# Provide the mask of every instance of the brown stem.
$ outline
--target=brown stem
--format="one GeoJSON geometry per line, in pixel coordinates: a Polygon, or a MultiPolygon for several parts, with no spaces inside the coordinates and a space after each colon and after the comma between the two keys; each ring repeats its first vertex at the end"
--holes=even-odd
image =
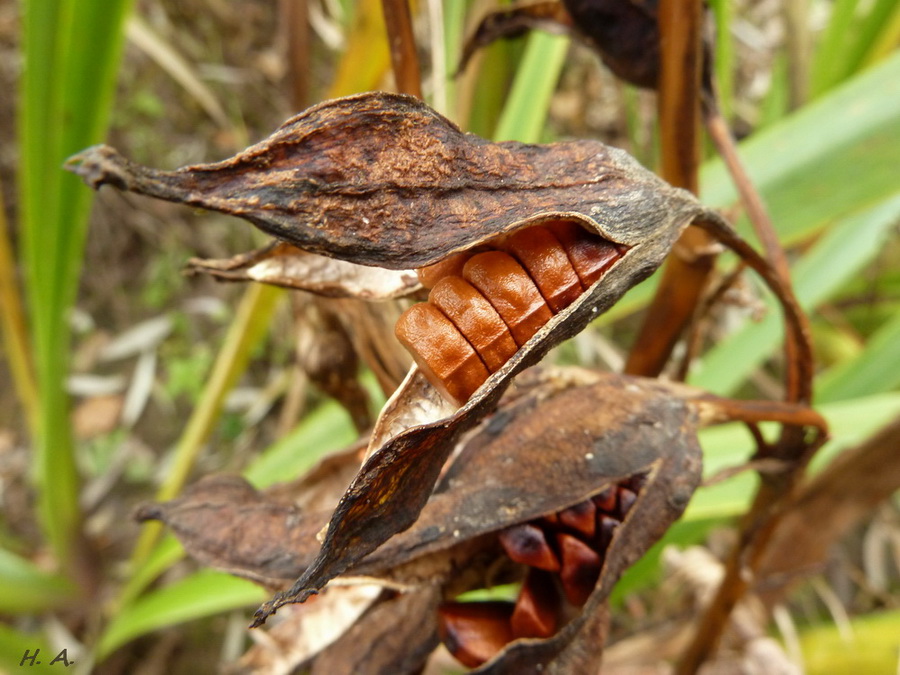
{"type": "MultiPolygon", "coordinates": [[[[758,454],[787,461],[785,471],[761,474],[761,484],[750,509],[743,521],[740,540],[726,564],[725,575],[716,595],[700,621],[693,639],[675,668],[678,675],[693,673],[716,651],[731,612],[748,589],[777,527],[787,512],[785,507],[790,494],[799,480],[810,458],[826,438],[823,419],[820,423],[808,420],[819,429],[815,439],[806,441],[803,424],[808,423],[797,419],[782,419],[784,426],[779,440],[773,448],[761,448],[758,454]]],[[[787,364],[787,397],[789,402],[805,404],[812,399],[813,360],[807,320],[797,302],[790,285],[786,284],[772,265],[767,262],[713,212],[698,224],[738,254],[744,262],[757,272],[776,296],[784,311],[786,328],[785,353],[793,361],[787,364]]]]}
{"type": "Polygon", "coordinates": [[[412,26],[412,22],[410,10],[407,0],[382,0],[382,5],[388,37],[393,71],[395,76],[396,86],[399,92],[422,98],[420,66],[412,26]]]}
{"type": "Polygon", "coordinates": [[[309,105],[310,73],[309,63],[310,37],[310,30],[308,20],[308,0],[281,0],[279,8],[281,19],[280,29],[284,34],[283,42],[286,46],[286,58],[287,62],[291,104],[294,111],[301,111],[309,105]]]}
{"type": "Polygon", "coordinates": [[[813,357],[808,322],[794,295],[790,285],[785,284],[776,270],[751,247],[723,220],[713,212],[708,212],[703,219],[695,224],[707,231],[718,240],[738,254],[745,263],[760,275],[781,305],[785,315],[786,333],[785,348],[786,358],[791,360],[786,365],[786,399],[791,402],[808,403],[812,400],[813,357]]]}
{"type": "MultiPolygon", "coordinates": [[[[659,109],[662,157],[661,175],[669,183],[697,194],[700,157],[700,122],[701,78],[703,59],[702,34],[703,13],[701,0],[661,0],[659,8],[660,49],[659,109]]],[[[670,356],[676,342],[693,315],[713,267],[709,234],[690,227],[682,236],[667,264],[658,290],[625,366],[625,373],[649,376],[659,375],[670,356]]]]}

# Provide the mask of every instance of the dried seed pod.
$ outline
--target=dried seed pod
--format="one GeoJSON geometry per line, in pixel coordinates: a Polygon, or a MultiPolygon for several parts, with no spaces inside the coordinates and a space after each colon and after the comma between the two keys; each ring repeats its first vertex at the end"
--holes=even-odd
{"type": "Polygon", "coordinates": [[[536,569],[530,569],[516,601],[510,622],[514,638],[548,638],[556,632],[561,617],[560,596],[551,576],[547,573],[536,569]]]}
{"type": "MultiPolygon", "coordinates": [[[[66,163],[95,189],[104,185],[238,216],[304,251],[356,264],[403,270],[425,267],[528,227],[559,220],[572,221],[626,253],[594,284],[523,347],[455,412],[450,411],[418,368],[413,370],[384,410],[371,437],[367,460],[337,505],[318,556],[294,585],[260,609],[253,624],[259,625],[281,605],[302,601],[416,521],[459,438],[495,407],[514,376],[540,360],[551,348],[572,337],[658,268],[685,227],[695,222],[713,230],[731,245],[741,244],[716,213],[701,206],[691,194],[668,186],[623,151],[585,140],[539,146],[512,142],[492,143],[465,132],[415,98],[392,94],[370,93],[318,104],[288,121],[268,138],[229,159],[165,172],[135,165],[107,146],[94,146],[66,163]]],[[[648,462],[632,460],[644,471],[648,462]]]]}
{"type": "Polygon", "coordinates": [[[531,523],[526,523],[506,529],[499,534],[500,542],[510,559],[516,562],[548,571],[559,571],[560,563],[556,555],[550,546],[542,529],[531,523]]]}
{"type": "Polygon", "coordinates": [[[438,632],[441,640],[453,656],[464,665],[471,668],[476,668],[489,660],[514,638],[510,622],[513,611],[513,604],[506,602],[451,602],[442,604],[438,611],[438,632]]]}
{"type": "MultiPolygon", "coordinates": [[[[482,364],[472,360],[460,361],[454,348],[450,363],[443,363],[440,354],[441,337],[421,334],[423,312],[411,308],[396,324],[396,335],[412,354],[428,379],[440,392],[459,405],[464,404],[490,373],[498,370],[557,313],[566,309],[627,250],[589,233],[577,224],[558,220],[548,227],[536,226],[525,228],[497,241],[502,250],[458,254],[420,271],[423,284],[432,287],[428,302],[451,321],[481,359],[482,364]],[[551,227],[561,233],[559,238],[551,231],[551,227]]],[[[458,336],[453,335],[453,344],[458,343],[458,336]]]]}

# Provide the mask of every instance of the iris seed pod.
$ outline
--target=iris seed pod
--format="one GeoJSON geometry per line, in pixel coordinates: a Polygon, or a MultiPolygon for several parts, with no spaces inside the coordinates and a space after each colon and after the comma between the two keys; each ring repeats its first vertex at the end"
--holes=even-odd
{"type": "MultiPolygon", "coordinates": [[[[428,267],[454,256],[499,247],[491,243],[532,226],[546,226],[559,241],[585,290],[568,306],[552,315],[500,368],[470,394],[468,384],[455,394],[465,404],[451,411],[434,384],[415,367],[381,413],[372,436],[365,463],[336,508],[318,556],[297,583],[258,611],[255,626],[285,603],[300,602],[416,520],[458,439],[494,408],[513,377],[542,358],[553,347],[576,334],[659,267],[682,232],[691,223],[703,224],[734,240],[726,224],[687,192],[670,187],[624,152],[589,139],[545,145],[488,141],[467,133],[417,99],[395,94],[375,92],[319,103],[289,120],[268,138],[221,162],[167,171],[138,166],[107,146],[90,147],[66,164],[94,188],[104,185],[244,218],[262,230],[306,252],[361,265],[404,271],[428,267]],[[594,267],[580,268],[577,248],[568,249],[564,237],[575,226],[612,244],[607,260],[587,255],[594,267]]],[[[456,382],[457,375],[436,376],[432,380],[456,382]]]]}
{"type": "Polygon", "coordinates": [[[607,271],[627,249],[613,244],[569,221],[558,221],[548,225],[528,227],[496,240],[497,249],[473,254],[458,254],[419,273],[424,284],[432,286],[428,302],[414,305],[401,316],[395,327],[396,337],[411,353],[427,379],[447,399],[458,405],[464,404],[487,379],[490,373],[496,372],[556,314],[566,309],[607,271]]]}

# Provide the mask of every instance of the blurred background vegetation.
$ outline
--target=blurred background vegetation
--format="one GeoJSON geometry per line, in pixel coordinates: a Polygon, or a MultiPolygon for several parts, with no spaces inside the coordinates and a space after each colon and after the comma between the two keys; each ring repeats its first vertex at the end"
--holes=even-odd
{"type": "MultiPolygon", "coordinates": [[[[180,273],[189,256],[226,257],[262,244],[264,238],[243,223],[109,190],[94,196],[61,167],[66,157],[92,143],[108,142],[139,163],[165,168],[220,159],[265,136],[291,114],[323,98],[393,86],[380,6],[376,0],[22,0],[0,4],[0,286],[3,338],[0,383],[0,668],[16,669],[26,649],[54,655],[65,647],[78,672],[213,672],[245,651],[248,610],[265,598],[264,590],[186,560],[174,539],[128,518],[138,501],[175,496],[187,482],[214,471],[241,471],[258,487],[296,476],[326,452],[349,443],[357,434],[346,412],[311,385],[301,366],[304,301],[274,289],[221,284],[180,273]]],[[[742,143],[741,152],[790,254],[797,295],[811,314],[819,363],[816,401],[832,425],[832,439],[817,459],[817,470],[900,415],[900,173],[900,6],[896,0],[717,0],[711,3],[719,27],[716,67],[726,114],[742,143]]],[[[540,33],[490,46],[460,78],[453,78],[463,36],[492,4],[482,0],[432,0],[414,7],[428,102],[465,128],[488,138],[539,141],[588,136],[625,148],[650,167],[657,160],[654,95],[618,82],[585,46],[540,33]]],[[[900,516],[895,498],[866,513],[811,582],[798,588],[779,625],[812,672],[845,672],[875,654],[864,672],[896,672],[899,628],[900,516]]],[[[765,398],[779,395],[779,318],[749,278],[715,311],[711,342],[688,379],[719,394],[765,398]]],[[[563,361],[617,369],[653,290],[651,279],[554,356],[563,361]]],[[[698,493],[683,523],[669,534],[667,543],[700,543],[745,509],[755,479],[747,473],[698,493]]],[[[633,630],[659,593],[659,556],[649,556],[624,580],[620,592],[622,630],[633,630]]],[[[746,460],[753,443],[741,429],[724,427],[704,433],[708,473],[746,460]]],[[[734,212],[735,194],[719,161],[711,157],[702,172],[702,201],[734,212]]],[[[370,384],[373,415],[384,394],[370,384]]]]}

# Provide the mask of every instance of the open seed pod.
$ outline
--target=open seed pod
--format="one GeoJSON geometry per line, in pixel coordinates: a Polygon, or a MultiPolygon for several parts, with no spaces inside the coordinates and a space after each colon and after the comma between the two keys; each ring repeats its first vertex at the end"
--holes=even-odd
{"type": "MultiPolygon", "coordinates": [[[[415,524],[347,571],[348,576],[381,581],[389,588],[406,589],[401,595],[453,596],[484,583],[477,570],[496,569],[495,561],[506,556],[500,543],[504,531],[562,512],[561,521],[574,517],[578,503],[604,494],[608,487],[641,475],[634,501],[620,517],[618,527],[603,541],[604,559],[602,570],[587,592],[587,604],[572,609],[548,637],[506,640],[485,668],[485,672],[528,672],[502,669],[526,662],[551,664],[563,654],[589,645],[591,658],[599,658],[602,644],[594,634],[584,646],[577,641],[586,623],[606,614],[602,607],[620,573],[646,552],[681,513],[700,480],[700,451],[695,430],[709,416],[693,390],[644,379],[570,369],[530,372],[514,395],[467,436],[415,524]]],[[[183,497],[161,505],[141,507],[140,516],[162,519],[173,529],[190,554],[211,565],[282,589],[311,562],[316,544],[314,534],[328,499],[337,500],[335,491],[299,505],[288,500],[309,499],[308,491],[315,486],[318,470],[292,487],[260,494],[236,479],[203,479],[183,497]],[[206,526],[195,526],[200,517],[206,526]]],[[[390,614],[391,602],[406,624],[436,627],[435,601],[422,602],[420,619],[409,615],[410,605],[391,597],[382,600],[383,612],[390,614]]],[[[354,629],[356,651],[368,653],[380,639],[387,615],[370,625],[365,616],[354,629]]],[[[354,653],[341,640],[318,657],[323,664],[348,663],[354,653]]],[[[417,637],[433,647],[428,634],[417,637]]],[[[394,645],[400,654],[409,645],[394,645]]],[[[330,672],[352,672],[341,668],[330,672]]]]}
{"type": "MultiPolygon", "coordinates": [[[[577,333],[660,265],[683,229],[694,221],[730,233],[717,215],[704,209],[690,193],[668,186],[622,151],[588,140],[545,145],[493,143],[466,133],[413,97],[383,93],[370,93],[322,103],[294,117],[267,139],[226,161],[163,172],[136,166],[105,145],[87,149],[67,164],[95,188],[105,185],[237,215],[307,255],[337,259],[346,264],[337,282],[328,266],[304,266],[308,290],[373,298],[387,293],[358,290],[352,266],[368,266],[402,271],[429,266],[461,253],[491,248],[528,228],[564,223],[585,231],[617,252],[615,260],[571,302],[538,329],[458,407],[449,403],[416,366],[380,414],[369,444],[368,458],[335,509],[319,555],[294,586],[257,612],[256,626],[283,604],[301,601],[415,522],[429,498],[445,462],[461,435],[494,409],[513,376],[540,360],[549,349],[577,333]]],[[[295,255],[293,250],[280,245],[281,255],[295,255]]],[[[585,497],[572,494],[574,504],[585,497]]]]}

